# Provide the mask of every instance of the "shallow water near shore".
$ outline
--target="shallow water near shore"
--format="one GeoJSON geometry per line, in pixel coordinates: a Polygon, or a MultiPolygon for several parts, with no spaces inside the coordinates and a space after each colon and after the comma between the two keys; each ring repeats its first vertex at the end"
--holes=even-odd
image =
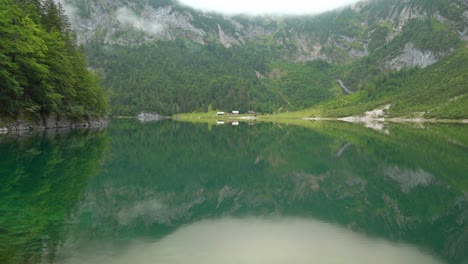
{"type": "Polygon", "coordinates": [[[303,127],[280,124],[241,123],[237,126],[167,121],[142,124],[135,120],[113,120],[106,130],[78,130],[46,136],[38,135],[16,138],[0,136],[0,173],[2,182],[0,189],[0,243],[4,245],[0,252],[1,263],[231,263],[367,263],[463,263],[467,261],[468,225],[468,129],[462,125],[427,124],[423,127],[392,123],[384,133],[353,124],[334,122],[306,122],[303,127]]]}

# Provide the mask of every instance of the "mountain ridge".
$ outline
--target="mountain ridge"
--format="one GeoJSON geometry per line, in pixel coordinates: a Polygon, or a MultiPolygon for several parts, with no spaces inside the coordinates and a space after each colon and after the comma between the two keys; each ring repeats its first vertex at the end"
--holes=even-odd
{"type": "Polygon", "coordinates": [[[77,33],[79,42],[84,43],[91,58],[91,67],[104,76],[104,85],[113,103],[113,114],[135,114],[143,109],[168,114],[205,110],[210,106],[221,109],[255,110],[259,112],[269,112],[297,110],[301,107],[309,107],[319,102],[340,94],[338,79],[352,92],[362,90],[380,75],[409,68],[425,68],[465,46],[468,40],[468,0],[393,0],[389,1],[377,0],[366,1],[325,13],[311,16],[230,16],[213,13],[205,13],[169,0],[126,1],[82,0],[63,0],[71,15],[71,23],[77,33]],[[312,72],[305,71],[309,62],[325,61],[333,70],[312,67],[312,72]],[[125,67],[119,58],[132,61],[127,77],[116,77],[125,67]],[[165,62],[148,62],[142,65],[142,57],[152,57],[165,62]],[[323,80],[321,85],[310,81],[309,73],[323,80]],[[193,73],[198,69],[213,69],[210,82],[210,73],[193,73]],[[155,93],[159,95],[150,95],[150,100],[134,98],[155,93]],[[191,66],[193,60],[200,61],[199,65],[191,66]],[[187,88],[196,83],[200,88],[187,88]],[[275,67],[282,64],[288,70],[275,67]],[[137,71],[148,71],[144,76],[137,71]],[[291,105],[294,98],[301,98],[291,105]],[[189,103],[185,97],[193,97],[189,103]],[[145,89],[143,83],[150,83],[145,89]],[[291,82],[298,84],[290,87],[291,82]],[[159,53],[159,57],[150,54],[159,53]]]}
{"type": "Polygon", "coordinates": [[[231,16],[212,13],[206,13],[181,5],[177,2],[164,0],[136,1],[64,0],[65,6],[70,11],[72,24],[78,35],[79,42],[86,43],[95,38],[102,38],[103,44],[116,45],[128,45],[145,43],[157,40],[172,40],[181,37],[200,44],[217,43],[227,48],[259,42],[264,38],[287,50],[288,44],[294,43],[294,61],[305,61],[317,59],[336,61],[325,53],[324,48],[340,49],[346,52],[349,58],[358,58],[366,56],[375,48],[378,34],[387,29],[385,40],[387,44],[401,33],[410,20],[432,18],[451,27],[461,40],[468,41],[468,20],[467,1],[454,0],[432,1],[383,1],[379,0],[362,2],[343,8],[317,15],[289,16],[231,16]],[[85,6],[77,9],[78,4],[85,6]]]}

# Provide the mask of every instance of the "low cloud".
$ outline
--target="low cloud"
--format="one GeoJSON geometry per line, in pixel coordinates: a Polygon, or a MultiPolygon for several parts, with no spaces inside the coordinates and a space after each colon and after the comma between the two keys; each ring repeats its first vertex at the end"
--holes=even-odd
{"type": "Polygon", "coordinates": [[[301,0],[276,1],[266,0],[258,0],[254,1],[248,0],[238,0],[234,1],[230,0],[179,0],[182,4],[205,11],[212,11],[227,14],[246,14],[253,15],[274,14],[293,15],[316,14],[332,10],[359,2],[359,0],[329,0],[325,1],[319,0],[311,0],[307,1],[301,0]]]}
{"type": "Polygon", "coordinates": [[[55,3],[58,4],[62,5],[62,6],[69,21],[71,22],[75,20],[79,11],[78,12],[78,8],[71,4],[63,0],[55,0],[55,3]]]}
{"type": "Polygon", "coordinates": [[[148,20],[138,16],[131,10],[125,7],[120,7],[116,12],[117,19],[120,23],[124,25],[128,25],[132,27],[136,30],[145,32],[151,34],[157,34],[162,31],[163,27],[162,25],[156,22],[148,20]]]}

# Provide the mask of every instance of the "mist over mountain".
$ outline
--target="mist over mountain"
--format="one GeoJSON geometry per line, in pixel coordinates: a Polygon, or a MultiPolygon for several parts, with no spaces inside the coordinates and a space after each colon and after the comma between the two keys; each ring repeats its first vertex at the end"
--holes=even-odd
{"type": "Polygon", "coordinates": [[[179,0],[179,3],[191,7],[201,11],[210,12],[216,12],[229,15],[252,15],[256,16],[261,15],[273,15],[277,16],[288,15],[305,15],[318,14],[344,7],[358,2],[361,0],[340,0],[318,1],[305,1],[299,0],[279,1],[259,0],[255,1],[243,0],[234,1],[222,0],[179,0]]]}
{"type": "Polygon", "coordinates": [[[114,114],[132,114],[144,110],[148,110],[168,114],[206,109],[210,106],[226,110],[237,108],[246,111],[250,109],[262,112],[273,112],[303,109],[345,94],[366,89],[379,76],[393,72],[406,71],[415,68],[421,70],[465,48],[468,37],[468,1],[464,0],[374,0],[359,2],[350,6],[317,15],[285,16],[264,15],[260,16],[238,15],[234,16],[202,12],[170,0],[132,0],[128,1],[84,0],[62,0],[72,26],[77,33],[78,42],[85,45],[93,68],[104,77],[103,84],[111,99],[111,107],[114,114]]]}

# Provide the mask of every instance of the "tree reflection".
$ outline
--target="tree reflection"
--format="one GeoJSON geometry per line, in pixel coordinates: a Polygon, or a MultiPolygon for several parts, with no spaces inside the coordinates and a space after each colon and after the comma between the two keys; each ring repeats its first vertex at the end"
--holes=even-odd
{"type": "Polygon", "coordinates": [[[46,133],[27,136],[5,136],[0,139],[0,239],[0,263],[29,263],[50,262],[54,259],[57,248],[64,240],[64,236],[67,221],[71,211],[83,197],[89,179],[96,171],[102,159],[107,143],[106,133],[98,130],[77,130],[56,133],[50,130],[46,133]]]}

